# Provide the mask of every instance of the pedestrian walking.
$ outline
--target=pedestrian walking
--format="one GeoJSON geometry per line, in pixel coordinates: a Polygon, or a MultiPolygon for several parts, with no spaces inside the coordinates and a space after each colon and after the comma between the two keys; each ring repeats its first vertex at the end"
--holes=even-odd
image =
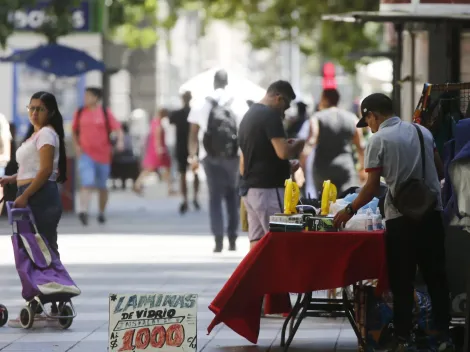
{"type": "Polygon", "coordinates": [[[188,149],[190,154],[188,160],[193,171],[197,170],[201,161],[205,171],[209,193],[209,212],[212,232],[215,238],[215,245],[214,252],[221,252],[223,248],[223,238],[225,232],[229,240],[229,250],[236,250],[236,242],[239,223],[238,168],[239,163],[238,152],[238,127],[248,108],[246,100],[236,97],[227,90],[229,79],[226,71],[218,70],[214,77],[214,93],[203,101],[202,105],[191,109],[188,120],[191,124],[188,149]],[[224,217],[222,211],[222,205],[223,199],[226,203],[227,215],[227,230],[224,229],[224,217]]]}
{"type": "MultiPolygon", "coordinates": [[[[182,215],[189,210],[188,203],[187,175],[188,167],[188,155],[189,157],[188,147],[190,124],[188,121],[188,117],[191,109],[190,104],[192,97],[191,92],[187,91],[182,96],[183,107],[181,109],[177,110],[170,114],[170,121],[176,128],[176,147],[175,147],[177,167],[180,181],[180,190],[183,200],[179,207],[179,211],[182,215]]],[[[199,176],[197,170],[191,170],[193,174],[193,205],[196,210],[200,210],[200,206],[198,198],[199,190],[199,176]]]]}
{"type": "Polygon", "coordinates": [[[163,108],[159,110],[156,116],[151,122],[146,146],[144,156],[142,163],[142,170],[134,185],[134,191],[138,194],[142,194],[143,190],[143,183],[146,177],[151,173],[163,170],[163,180],[167,182],[168,186],[168,195],[172,195],[172,184],[170,171],[171,165],[171,159],[169,151],[166,145],[165,135],[165,131],[162,126],[162,119],[168,116],[168,110],[163,108]]]}
{"type": "Polygon", "coordinates": [[[75,149],[76,156],[78,160],[78,168],[81,187],[79,192],[80,196],[80,207],[79,218],[83,225],[87,225],[89,208],[92,192],[97,189],[99,196],[99,209],[98,222],[102,224],[106,222],[105,212],[108,201],[108,195],[107,182],[110,175],[113,145],[114,144],[117,151],[122,151],[124,148],[124,138],[120,124],[109,109],[101,105],[102,91],[100,88],[92,87],[88,87],[85,92],[85,105],[76,112],[73,119],[72,126],[75,149]]]}

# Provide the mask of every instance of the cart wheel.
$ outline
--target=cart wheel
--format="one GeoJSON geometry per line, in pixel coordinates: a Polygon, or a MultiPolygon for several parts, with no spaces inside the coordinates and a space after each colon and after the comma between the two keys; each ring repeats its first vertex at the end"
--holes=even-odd
{"type": "Polygon", "coordinates": [[[60,310],[59,311],[60,316],[69,316],[66,318],[59,318],[58,320],[60,325],[62,329],[67,329],[72,325],[73,321],[73,312],[70,306],[66,305],[60,310]]]}
{"type": "Polygon", "coordinates": [[[4,326],[7,323],[8,319],[8,312],[7,308],[3,305],[0,304],[0,327],[4,326]]]}
{"type": "Polygon", "coordinates": [[[33,326],[34,320],[34,313],[31,307],[29,306],[25,306],[27,307],[22,308],[20,312],[20,322],[21,326],[25,329],[29,329],[33,326]]]}

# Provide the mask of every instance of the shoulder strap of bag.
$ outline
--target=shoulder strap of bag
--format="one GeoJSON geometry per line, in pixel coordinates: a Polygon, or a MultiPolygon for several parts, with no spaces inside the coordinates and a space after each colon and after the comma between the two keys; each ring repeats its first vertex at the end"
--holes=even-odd
{"type": "Polygon", "coordinates": [[[112,144],[111,137],[111,128],[108,114],[107,109],[104,105],[102,107],[105,120],[105,124],[107,132],[108,140],[110,144],[112,144]]]}
{"type": "Polygon", "coordinates": [[[276,190],[277,199],[280,210],[280,213],[284,213],[284,210],[282,206],[281,198],[279,193],[279,189],[278,188],[274,189],[276,190]]]}
{"type": "Polygon", "coordinates": [[[422,168],[422,178],[424,181],[425,177],[425,157],[424,138],[421,129],[415,124],[412,125],[416,128],[418,134],[420,145],[421,160],[422,168]]]}

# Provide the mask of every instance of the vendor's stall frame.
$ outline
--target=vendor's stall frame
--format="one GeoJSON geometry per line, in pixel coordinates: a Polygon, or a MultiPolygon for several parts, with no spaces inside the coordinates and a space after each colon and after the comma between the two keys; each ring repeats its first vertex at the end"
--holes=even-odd
{"type": "Polygon", "coordinates": [[[342,298],[333,299],[317,298],[313,298],[313,292],[301,293],[297,294],[297,299],[291,311],[285,320],[281,332],[281,347],[284,347],[284,352],[287,352],[303,319],[307,317],[326,317],[330,318],[345,317],[347,318],[358,340],[359,351],[368,351],[366,329],[365,331],[366,318],[365,313],[367,296],[364,291],[364,283],[358,283],[352,286],[342,288],[341,293],[342,298]]]}
{"type": "MultiPolygon", "coordinates": [[[[403,56],[403,32],[407,30],[412,33],[414,29],[406,27],[406,25],[423,24],[448,25],[465,25],[470,23],[470,14],[420,14],[392,11],[354,11],[352,12],[337,14],[327,14],[322,16],[322,20],[338,22],[367,23],[365,22],[393,23],[397,36],[397,40],[393,62],[393,97],[395,112],[401,116],[401,97],[400,82],[402,79],[401,65],[403,56]]],[[[414,65],[415,59],[415,44],[414,37],[412,34],[411,52],[411,62],[413,63],[411,69],[411,85],[415,86],[415,69],[414,65]]],[[[414,102],[414,90],[411,90],[412,100],[414,102]]]]}

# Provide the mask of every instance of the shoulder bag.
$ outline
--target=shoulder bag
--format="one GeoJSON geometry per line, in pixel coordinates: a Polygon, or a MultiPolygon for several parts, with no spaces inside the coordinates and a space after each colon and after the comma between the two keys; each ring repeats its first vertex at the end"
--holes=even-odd
{"type": "Polygon", "coordinates": [[[417,125],[413,124],[417,131],[419,139],[420,145],[421,164],[422,174],[421,178],[409,179],[398,185],[394,196],[390,193],[392,203],[399,212],[404,216],[419,222],[428,214],[435,209],[437,202],[437,195],[425,184],[425,157],[424,138],[421,130],[417,125]]]}

